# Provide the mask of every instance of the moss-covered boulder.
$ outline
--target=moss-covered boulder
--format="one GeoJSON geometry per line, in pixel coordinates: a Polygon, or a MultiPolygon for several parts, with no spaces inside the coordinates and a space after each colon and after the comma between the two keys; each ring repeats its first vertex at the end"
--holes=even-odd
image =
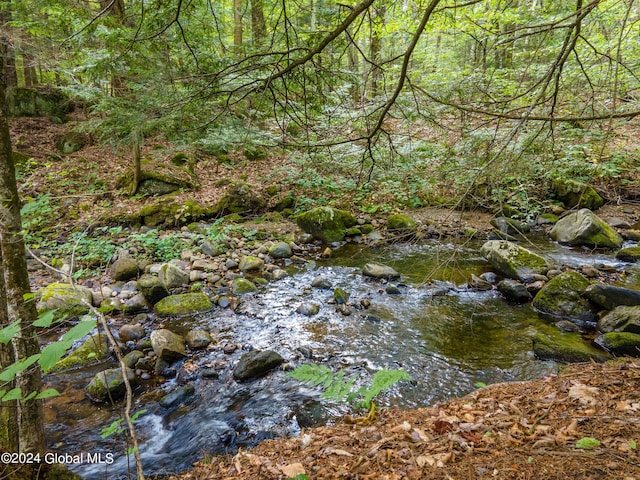
{"type": "Polygon", "coordinates": [[[558,329],[555,332],[550,330],[536,333],[533,338],[533,351],[537,358],[544,360],[551,360],[568,363],[581,362],[588,362],[593,360],[601,362],[611,358],[606,353],[592,346],[588,343],[576,332],[563,332],[558,329]]]}
{"type": "Polygon", "coordinates": [[[573,246],[586,246],[596,248],[619,248],[622,244],[622,239],[618,233],[590,210],[586,209],[581,209],[562,218],[556,223],[550,233],[551,238],[557,242],[573,246]]]}
{"type": "Polygon", "coordinates": [[[293,254],[292,249],[288,242],[280,241],[269,247],[269,253],[273,258],[277,259],[290,258],[293,254]]]}
{"type": "Polygon", "coordinates": [[[251,281],[241,277],[238,277],[233,280],[231,289],[233,294],[237,296],[246,294],[254,292],[258,290],[257,286],[251,281]]]}
{"type": "Polygon", "coordinates": [[[92,291],[86,287],[64,283],[51,283],[38,292],[39,300],[37,308],[39,312],[55,309],[57,309],[56,318],[60,318],[65,315],[71,318],[78,317],[88,312],[93,300],[92,291]]]}
{"type": "Polygon", "coordinates": [[[626,355],[640,357],[640,334],[625,332],[610,332],[602,335],[596,339],[595,343],[615,355],[626,355]]]}
{"type": "Polygon", "coordinates": [[[240,263],[239,261],[238,269],[243,272],[252,272],[259,271],[263,269],[265,264],[264,260],[258,257],[250,255],[248,255],[241,258],[240,263]]]}
{"type": "Polygon", "coordinates": [[[168,296],[157,302],[154,306],[155,313],[159,316],[185,315],[210,310],[213,306],[211,301],[206,294],[199,292],[193,292],[168,296]]]}
{"type": "Polygon", "coordinates": [[[56,140],[55,145],[58,150],[63,154],[67,155],[78,151],[84,147],[86,142],[85,138],[81,133],[71,131],[61,136],[56,140]]]}
{"type": "Polygon", "coordinates": [[[621,261],[634,263],[640,261],[640,246],[633,246],[631,247],[623,248],[616,252],[616,258],[621,261]]]}
{"type": "Polygon", "coordinates": [[[69,97],[62,91],[54,88],[46,87],[32,88],[17,87],[7,89],[6,94],[6,98],[9,115],[16,117],[24,116],[31,117],[55,117],[62,118],[73,110],[73,105],[69,97]]]}
{"type": "Polygon", "coordinates": [[[258,213],[264,210],[267,206],[267,202],[261,194],[257,191],[256,187],[244,182],[239,182],[231,185],[223,197],[221,198],[213,209],[213,212],[217,215],[258,213]]]}
{"type": "MultiPolygon", "coordinates": [[[[88,398],[95,402],[103,403],[122,398],[126,392],[126,388],[122,372],[120,368],[113,368],[97,373],[85,388],[85,392],[88,398]]],[[[136,377],[134,371],[126,367],[126,377],[131,385],[136,381],[136,377]]]]}
{"type": "Polygon", "coordinates": [[[515,279],[524,282],[531,282],[534,274],[545,274],[550,268],[549,263],[542,257],[514,243],[504,240],[490,240],[482,246],[480,252],[492,266],[496,271],[507,277],[515,279]]]}
{"type": "Polygon", "coordinates": [[[567,271],[551,279],[535,296],[532,304],[535,310],[556,317],[568,319],[579,324],[595,322],[596,316],[591,306],[587,300],[583,298],[583,294],[590,284],[589,280],[579,273],[572,271],[567,271]]]}
{"type": "Polygon", "coordinates": [[[50,369],[48,373],[62,371],[85,366],[100,362],[106,359],[109,354],[109,347],[108,340],[105,334],[97,334],[90,337],[82,343],[79,347],[74,350],[66,357],[60,360],[50,369]]]}
{"type": "MultiPolygon", "coordinates": [[[[210,217],[214,215],[213,210],[202,206],[193,200],[188,200],[183,203],[178,203],[168,198],[164,198],[159,200],[155,203],[143,206],[138,212],[132,215],[129,215],[124,219],[130,223],[136,224],[139,223],[149,227],[154,227],[164,225],[172,225],[183,224],[210,217]]],[[[114,218],[115,221],[122,221],[122,218],[114,218]]]]}
{"type": "Polygon", "coordinates": [[[326,243],[330,243],[340,241],[344,238],[346,230],[356,224],[356,219],[352,214],[346,211],[328,207],[318,207],[297,216],[296,219],[297,225],[305,232],[310,234],[316,239],[326,243]]]}
{"type": "Polygon", "coordinates": [[[598,323],[598,329],[602,332],[606,333],[615,331],[620,332],[624,332],[640,334],[640,306],[618,306],[609,312],[600,319],[598,323]]]}
{"type": "Polygon", "coordinates": [[[585,208],[591,210],[595,210],[601,207],[604,203],[604,199],[598,194],[594,188],[584,183],[573,180],[557,179],[552,182],[552,188],[556,198],[569,208],[585,208]]]}
{"type": "Polygon", "coordinates": [[[387,230],[391,232],[398,233],[415,233],[417,229],[417,224],[415,220],[410,216],[406,214],[394,214],[387,217],[387,230]]]}

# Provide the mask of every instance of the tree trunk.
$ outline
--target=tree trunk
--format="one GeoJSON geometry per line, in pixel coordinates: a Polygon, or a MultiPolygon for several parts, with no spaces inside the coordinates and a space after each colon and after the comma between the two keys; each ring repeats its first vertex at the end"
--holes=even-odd
{"type": "Polygon", "coordinates": [[[243,39],[242,12],[242,0],[233,0],[234,24],[234,51],[236,54],[240,54],[242,49],[243,39]]]}
{"type": "Polygon", "coordinates": [[[251,0],[251,17],[253,40],[254,47],[259,47],[264,44],[266,33],[266,28],[263,10],[263,0],[251,0]]]}
{"type": "Polygon", "coordinates": [[[34,58],[30,54],[22,53],[23,62],[23,66],[25,86],[30,87],[35,86],[39,84],[35,62],[34,58]]]}
{"type": "Polygon", "coordinates": [[[381,70],[379,66],[381,59],[382,39],[381,41],[380,30],[384,22],[384,16],[386,12],[386,7],[382,5],[374,9],[374,15],[370,22],[371,33],[370,54],[371,62],[373,62],[370,74],[371,75],[370,82],[370,97],[374,98],[380,94],[380,84],[381,70]]]}
{"type": "MultiPolygon", "coordinates": [[[[12,341],[15,359],[20,360],[41,352],[33,323],[37,316],[34,302],[24,298],[30,291],[20,213],[20,202],[17,189],[5,100],[4,76],[0,80],[0,196],[3,200],[0,204],[0,250],[2,261],[8,321],[12,322],[16,320],[20,322],[19,332],[12,341]]],[[[17,426],[20,452],[44,452],[44,413],[42,400],[31,399],[27,401],[17,400],[17,426]]],[[[15,377],[15,386],[21,388],[23,398],[31,392],[39,392],[42,385],[40,366],[34,365],[15,377]]],[[[1,64],[0,72],[4,72],[4,64],[1,64]]]]}
{"type": "Polygon", "coordinates": [[[11,11],[10,2],[7,2],[7,7],[0,10],[0,26],[2,33],[0,36],[0,54],[4,60],[4,81],[6,87],[17,87],[17,74],[15,58],[15,49],[12,47],[8,24],[11,20],[11,11]]]}

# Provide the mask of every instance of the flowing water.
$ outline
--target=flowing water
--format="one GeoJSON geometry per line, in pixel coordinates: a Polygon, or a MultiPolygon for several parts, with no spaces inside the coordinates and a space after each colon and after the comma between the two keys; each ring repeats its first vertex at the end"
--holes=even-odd
{"type": "MultiPolygon", "coordinates": [[[[163,322],[175,332],[201,326],[215,333],[220,345],[236,343],[244,347],[228,355],[219,348],[197,355],[192,363],[218,368],[219,378],[203,380],[196,372],[178,376],[193,381],[196,393],[183,405],[168,410],[158,406],[157,397],[178,385],[178,379],[171,380],[137,397],[135,409],[148,409],[136,423],[143,462],[148,473],[171,473],[186,469],[195,461],[213,453],[233,452],[239,447],[252,445],[264,438],[298,435],[301,425],[333,421],[346,411],[346,407],[319,400],[319,392],[287,377],[280,369],[260,379],[239,383],[232,379],[231,370],[246,348],[275,350],[294,366],[311,361],[327,365],[357,379],[357,384],[368,384],[373,373],[381,368],[406,370],[414,380],[398,384],[379,401],[384,405],[398,405],[407,408],[425,406],[470,392],[479,384],[531,379],[556,371],[556,363],[536,360],[532,352],[531,333],[549,323],[533,311],[530,305],[517,306],[507,303],[495,290],[486,292],[469,291],[465,283],[472,273],[478,275],[490,269],[479,253],[480,242],[463,244],[403,244],[372,249],[350,244],[339,249],[331,260],[316,262],[282,280],[265,286],[257,295],[243,298],[235,313],[221,308],[203,316],[163,322]],[[363,277],[360,268],[368,262],[387,264],[402,274],[400,282],[390,281],[401,293],[386,294],[386,284],[363,277]],[[311,288],[311,281],[321,275],[350,293],[351,315],[343,315],[331,302],[334,291],[311,288]],[[322,306],[318,315],[307,317],[295,312],[299,304],[311,302],[322,306]]],[[[81,390],[96,369],[60,374],[50,380],[64,394],[49,405],[49,449],[61,453],[113,454],[113,463],[88,463],[85,458],[69,467],[90,479],[126,478],[127,469],[134,471],[132,456],[125,455],[126,448],[118,434],[102,440],[100,430],[118,418],[116,408],[95,406],[83,397],[81,390]]],[[[606,265],[619,269],[624,267],[612,257],[583,250],[564,248],[540,238],[532,247],[558,265],[606,265]]],[[[637,284],[640,272],[631,271],[626,281],[637,284]]]]}

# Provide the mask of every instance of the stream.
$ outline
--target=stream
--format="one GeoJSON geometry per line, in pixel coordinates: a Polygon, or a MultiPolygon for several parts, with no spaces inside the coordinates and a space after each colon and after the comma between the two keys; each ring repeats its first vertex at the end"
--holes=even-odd
{"type": "MultiPolygon", "coordinates": [[[[302,426],[316,425],[334,421],[349,410],[347,406],[320,400],[320,392],[286,376],[286,371],[277,370],[262,378],[241,383],[232,380],[232,367],[249,348],[278,351],[293,367],[308,362],[323,363],[336,371],[344,368],[345,376],[356,378],[356,385],[368,385],[374,372],[382,368],[407,370],[413,381],[399,383],[377,401],[380,405],[396,405],[406,408],[422,407],[469,393],[482,384],[533,379],[557,371],[557,363],[535,359],[531,343],[532,331],[553,323],[534,312],[529,304],[516,306],[506,302],[497,291],[470,291],[464,284],[471,274],[479,275],[490,270],[487,263],[479,254],[481,242],[433,243],[390,245],[374,249],[352,244],[337,249],[331,259],[311,262],[282,280],[263,286],[257,294],[243,297],[235,312],[218,308],[204,315],[163,321],[165,327],[179,333],[198,326],[214,332],[219,346],[197,354],[188,363],[216,369],[218,378],[202,378],[197,369],[183,368],[179,376],[136,396],[134,410],[147,409],[135,423],[146,474],[170,474],[188,469],[193,462],[215,453],[233,453],[240,447],[248,447],[263,439],[299,435],[302,426]],[[361,267],[370,262],[389,265],[402,274],[400,281],[390,281],[400,292],[392,295],[385,292],[387,284],[361,276],[361,267]],[[350,293],[351,315],[341,314],[331,302],[334,291],[311,288],[311,281],[320,275],[350,293]],[[157,399],[186,380],[195,385],[195,394],[180,406],[167,409],[160,406],[157,399]],[[308,317],[295,312],[301,303],[316,303],[321,306],[318,315],[308,317]],[[240,345],[233,353],[225,353],[221,345],[240,345]]],[[[118,408],[91,404],[81,390],[102,366],[55,375],[46,380],[63,394],[47,404],[47,436],[50,452],[85,456],[67,466],[88,479],[108,479],[127,478],[127,471],[136,472],[132,455],[127,457],[122,435],[101,438],[100,431],[118,419],[118,408]],[[85,454],[98,455],[108,462],[87,463],[85,454]]],[[[640,283],[640,272],[610,256],[581,249],[564,248],[541,237],[528,246],[558,265],[606,265],[620,270],[628,268],[624,283],[632,288],[640,283]]]]}

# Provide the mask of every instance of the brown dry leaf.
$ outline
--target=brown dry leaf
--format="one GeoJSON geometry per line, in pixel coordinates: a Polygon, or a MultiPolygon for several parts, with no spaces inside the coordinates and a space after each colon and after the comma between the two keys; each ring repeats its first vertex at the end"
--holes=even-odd
{"type": "Polygon", "coordinates": [[[598,388],[588,386],[579,382],[578,382],[570,387],[568,394],[571,399],[578,400],[581,404],[589,406],[595,406],[598,402],[597,398],[600,396],[600,392],[598,388]]]}
{"type": "Polygon", "coordinates": [[[443,434],[447,432],[453,431],[455,428],[451,423],[446,421],[440,420],[436,420],[434,423],[433,428],[435,432],[439,434],[443,434]]]}
{"type": "Polygon", "coordinates": [[[279,468],[285,476],[290,477],[295,477],[298,475],[302,475],[307,473],[301,463],[294,463],[279,468]]]}
{"type": "Polygon", "coordinates": [[[346,450],[329,447],[328,447],[322,452],[326,455],[335,454],[335,455],[351,457],[354,455],[346,450]]]}

